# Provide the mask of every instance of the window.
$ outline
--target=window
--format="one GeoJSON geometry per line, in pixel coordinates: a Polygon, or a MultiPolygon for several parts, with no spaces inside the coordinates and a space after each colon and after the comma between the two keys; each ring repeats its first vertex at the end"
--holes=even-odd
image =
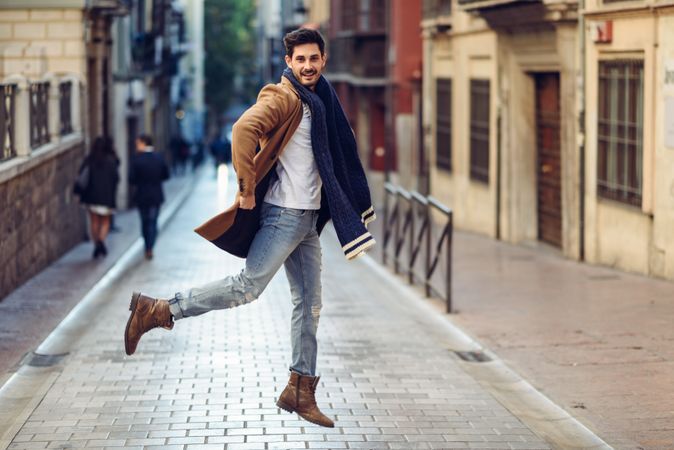
{"type": "Polygon", "coordinates": [[[641,206],[642,192],[643,113],[643,88],[644,72],[642,60],[616,60],[599,62],[598,121],[598,196],[637,206],[641,206]]]}
{"type": "Polygon", "coordinates": [[[473,79],[470,82],[470,175],[471,179],[489,184],[489,136],[490,98],[490,84],[489,80],[473,79]]]}
{"type": "Polygon", "coordinates": [[[444,79],[438,78],[436,81],[436,161],[437,167],[450,171],[452,168],[452,136],[451,107],[452,103],[451,94],[451,79],[444,79]]]}

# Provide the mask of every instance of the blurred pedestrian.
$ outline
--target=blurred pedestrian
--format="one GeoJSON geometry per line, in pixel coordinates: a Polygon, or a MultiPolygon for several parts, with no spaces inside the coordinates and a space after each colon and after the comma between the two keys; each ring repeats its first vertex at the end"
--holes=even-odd
{"type": "Polygon", "coordinates": [[[217,134],[211,142],[210,146],[210,150],[215,162],[215,167],[217,172],[218,166],[222,164],[227,164],[231,163],[232,157],[232,148],[231,144],[228,139],[224,138],[217,134]]]}
{"type": "Polygon", "coordinates": [[[153,249],[157,235],[157,224],[160,207],[164,200],[162,183],[169,178],[169,170],[161,154],[155,152],[152,143],[152,138],[147,135],[140,135],[136,141],[137,154],[131,160],[129,175],[129,183],[135,187],[134,202],[138,208],[141,222],[141,228],[145,246],[145,259],[153,259],[153,249]]]}
{"type": "Polygon", "coordinates": [[[169,144],[172,156],[172,166],[174,174],[178,175],[186,173],[187,163],[191,155],[190,143],[180,134],[176,134],[170,141],[169,144]]]}
{"type": "Polygon", "coordinates": [[[86,173],[86,181],[76,186],[76,193],[81,194],[81,201],[85,204],[89,214],[90,235],[94,245],[93,258],[104,257],[108,252],[105,243],[110,227],[110,219],[116,207],[116,192],[119,179],[118,169],[119,161],[115,153],[111,137],[96,137],[93,143],[89,154],[85,159],[79,171],[80,177],[86,173]]]}
{"type": "Polygon", "coordinates": [[[287,34],[284,39],[287,67],[279,84],[264,86],[255,104],[244,113],[234,126],[232,145],[234,166],[238,176],[239,191],[234,205],[195,230],[224,250],[246,259],[245,268],[239,273],[208,284],[176,293],[170,300],[158,299],[138,293],[132,295],[129,318],[125,332],[125,348],[128,355],[133,354],[142,335],[155,327],[171,329],[175,320],[201,315],[212,310],[230,308],[249,303],[258,298],[281,266],[285,265],[292,298],[291,339],[292,354],[289,380],[276,405],[320,426],[333,427],[335,423],[316,406],[315,392],[320,378],[316,376],[317,342],[316,338],[321,308],[321,251],[319,235],[328,220],[332,220],[344,254],[350,260],[362,254],[375,243],[365,226],[375,218],[367,182],[358,154],[353,133],[331,85],[321,74],[326,62],[323,37],[315,30],[301,29],[287,34]]]}

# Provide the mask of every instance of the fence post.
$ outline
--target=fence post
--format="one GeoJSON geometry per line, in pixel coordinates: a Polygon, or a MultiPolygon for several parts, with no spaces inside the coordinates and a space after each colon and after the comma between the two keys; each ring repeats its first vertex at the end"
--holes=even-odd
{"type": "Polygon", "coordinates": [[[396,189],[395,198],[396,205],[395,208],[395,214],[396,214],[393,240],[394,260],[394,273],[399,274],[399,264],[397,248],[397,244],[399,240],[400,230],[400,193],[396,189]]]}
{"type": "MultiPolygon", "coordinates": [[[[388,208],[389,196],[388,186],[385,182],[384,191],[384,195],[383,228],[383,234],[385,237],[388,233],[390,237],[388,229],[387,229],[389,221],[389,206],[388,208]]],[[[388,241],[384,240],[382,248],[382,262],[385,267],[387,263],[387,245],[388,241]]]]}
{"type": "Polygon", "coordinates": [[[427,222],[426,237],[425,274],[425,293],[426,297],[431,297],[430,282],[430,278],[429,273],[431,262],[431,248],[432,230],[431,203],[427,201],[425,211],[425,219],[427,222]]]}
{"type": "Polygon", "coordinates": [[[3,80],[3,84],[16,84],[15,109],[15,113],[13,119],[14,128],[15,148],[17,156],[27,156],[31,154],[30,137],[30,97],[29,84],[27,78],[21,75],[11,75],[3,80]]]}
{"type": "Polygon", "coordinates": [[[48,115],[47,120],[48,142],[58,142],[60,139],[60,86],[59,81],[53,73],[47,73],[41,81],[49,83],[48,94],[48,109],[47,107],[48,115]]]}
{"type": "Polygon", "coordinates": [[[452,264],[453,220],[453,211],[450,211],[448,218],[447,230],[446,255],[447,260],[446,277],[446,305],[447,313],[452,313],[452,264]]]}
{"type": "Polygon", "coordinates": [[[408,260],[408,280],[409,284],[413,284],[414,280],[412,260],[414,247],[414,235],[415,237],[414,228],[415,230],[414,224],[416,216],[415,211],[415,202],[414,198],[411,194],[408,207],[408,211],[410,215],[409,233],[408,260]]]}

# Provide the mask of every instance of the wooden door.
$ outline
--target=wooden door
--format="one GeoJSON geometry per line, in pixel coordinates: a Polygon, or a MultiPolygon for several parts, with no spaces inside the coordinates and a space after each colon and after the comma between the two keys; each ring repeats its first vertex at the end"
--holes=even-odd
{"type": "Polygon", "coordinates": [[[536,74],[536,119],[537,141],[537,195],[538,239],[561,249],[562,243],[561,208],[561,172],[560,149],[560,112],[559,73],[554,73],[536,74]]]}

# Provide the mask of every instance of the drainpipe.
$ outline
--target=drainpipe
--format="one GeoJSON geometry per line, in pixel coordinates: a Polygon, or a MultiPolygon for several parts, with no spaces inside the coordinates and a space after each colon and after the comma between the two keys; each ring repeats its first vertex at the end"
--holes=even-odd
{"type": "Polygon", "coordinates": [[[578,20],[579,34],[580,56],[581,57],[580,66],[581,73],[580,76],[579,103],[580,103],[578,120],[579,134],[579,189],[580,193],[579,204],[579,261],[585,261],[585,159],[585,142],[586,132],[585,115],[586,79],[586,45],[585,41],[586,37],[584,12],[585,6],[585,0],[579,0],[579,11],[578,20]]]}

